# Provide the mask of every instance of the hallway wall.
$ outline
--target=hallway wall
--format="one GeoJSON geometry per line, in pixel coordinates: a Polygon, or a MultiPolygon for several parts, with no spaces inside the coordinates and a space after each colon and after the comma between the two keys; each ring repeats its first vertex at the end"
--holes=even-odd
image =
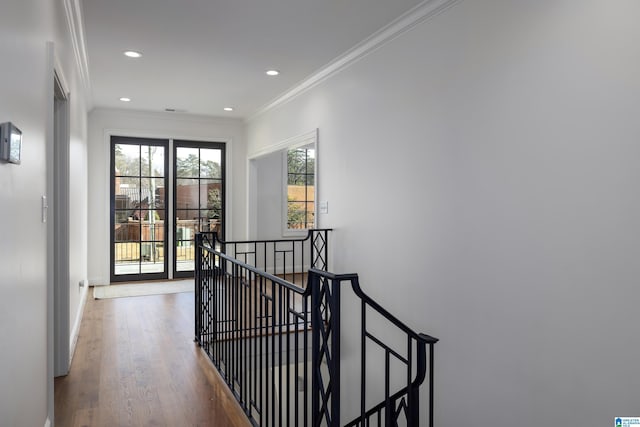
{"type": "Polygon", "coordinates": [[[256,184],[255,197],[255,235],[251,238],[264,239],[279,239],[283,238],[283,229],[282,216],[284,215],[283,208],[283,156],[282,152],[276,152],[251,160],[255,173],[255,180],[256,184]]]}
{"type": "Polygon", "coordinates": [[[88,144],[87,140],[88,126],[87,115],[88,105],[88,98],[77,67],[70,34],[64,9],[61,5],[57,10],[56,40],[56,55],[63,68],[62,72],[67,86],[65,89],[70,92],[69,103],[70,111],[69,174],[69,312],[71,340],[77,339],[78,328],[82,315],[82,309],[88,288],[87,248],[88,230],[88,183],[87,154],[88,144]]]}
{"type": "Polygon", "coordinates": [[[47,42],[53,42],[59,70],[64,76],[72,95],[70,107],[71,159],[74,165],[71,175],[74,209],[71,220],[76,229],[69,235],[72,260],[70,265],[71,277],[70,315],[72,324],[81,303],[77,283],[86,277],[86,251],[83,247],[86,241],[86,109],[84,89],[79,79],[62,1],[42,0],[8,0],[3,3],[0,18],[0,52],[3,59],[0,69],[0,122],[11,121],[23,131],[22,161],[20,165],[0,163],[0,300],[0,425],[16,427],[43,426],[51,420],[53,406],[52,355],[48,341],[49,320],[47,261],[47,224],[42,222],[41,197],[47,195],[47,150],[52,141],[48,125],[53,109],[53,65],[48,59],[47,42]]]}
{"type": "Polygon", "coordinates": [[[227,229],[230,234],[229,238],[242,239],[246,233],[246,194],[238,189],[246,188],[246,150],[244,123],[238,119],[215,118],[176,113],[158,113],[121,110],[95,109],[89,115],[89,209],[89,256],[88,263],[90,283],[100,285],[109,284],[110,279],[109,210],[110,134],[140,137],[213,141],[227,141],[227,188],[227,229]]]}
{"type": "MultiPolygon", "coordinates": [[[[329,201],[329,214],[318,216],[320,227],[333,227],[334,268],[340,272],[359,272],[364,290],[418,330],[442,339],[436,346],[436,424],[440,426],[552,426],[611,425],[613,417],[637,414],[640,383],[640,343],[637,339],[640,263],[638,190],[640,147],[640,104],[639,3],[631,0],[597,1],[560,0],[526,1],[487,0],[463,2],[393,39],[349,67],[299,96],[248,121],[248,154],[314,128],[319,128],[319,200],[329,201]]],[[[344,421],[359,407],[348,389],[359,387],[356,338],[344,333],[342,344],[345,358],[343,408],[351,408],[344,421]]],[[[347,325],[357,321],[346,307],[342,312],[347,325]]]]}

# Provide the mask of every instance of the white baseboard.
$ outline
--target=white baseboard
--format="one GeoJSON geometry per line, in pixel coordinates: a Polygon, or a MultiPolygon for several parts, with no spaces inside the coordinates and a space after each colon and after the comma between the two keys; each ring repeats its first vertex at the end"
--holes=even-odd
{"type": "Polygon", "coordinates": [[[92,278],[88,280],[89,286],[97,286],[108,285],[110,284],[110,280],[103,278],[92,278]]]}
{"type": "Polygon", "coordinates": [[[51,427],[52,423],[51,425],[51,421],[48,416],[45,422],[44,427],[51,427]]]}
{"type": "Polygon", "coordinates": [[[89,287],[88,282],[84,279],[84,285],[82,288],[82,292],[79,307],[77,313],[71,332],[70,336],[69,363],[69,368],[70,368],[77,342],[84,309],[86,302],[89,287]]]}

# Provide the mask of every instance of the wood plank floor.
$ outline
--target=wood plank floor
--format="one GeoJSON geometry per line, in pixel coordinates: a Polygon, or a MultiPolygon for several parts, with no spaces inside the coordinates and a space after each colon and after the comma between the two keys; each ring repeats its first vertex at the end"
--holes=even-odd
{"type": "Polygon", "coordinates": [[[181,293],[164,295],[96,300],[88,297],[75,354],[69,375],[55,379],[55,426],[60,427],[103,426],[115,427],[160,426],[180,427],[184,426],[247,427],[250,423],[206,356],[193,341],[194,325],[194,293],[181,293]]]}

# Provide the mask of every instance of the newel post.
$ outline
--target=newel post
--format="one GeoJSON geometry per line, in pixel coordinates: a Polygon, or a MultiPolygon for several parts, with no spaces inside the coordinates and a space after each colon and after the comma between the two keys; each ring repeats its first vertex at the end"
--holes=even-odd
{"type": "Polygon", "coordinates": [[[338,427],[340,420],[340,280],[330,274],[311,269],[309,273],[309,285],[311,289],[312,335],[312,423],[314,427],[324,425],[331,427],[338,427]],[[323,374],[322,365],[325,361],[328,374],[323,374]]]}
{"type": "Polygon", "coordinates": [[[202,257],[203,233],[196,233],[195,238],[195,271],[194,275],[195,305],[195,336],[194,340],[201,346],[201,318],[202,300],[201,302],[202,294],[202,257]]]}

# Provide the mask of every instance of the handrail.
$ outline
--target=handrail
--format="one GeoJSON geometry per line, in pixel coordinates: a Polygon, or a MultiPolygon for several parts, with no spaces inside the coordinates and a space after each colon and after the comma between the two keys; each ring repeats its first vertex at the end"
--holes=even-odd
{"type": "Polygon", "coordinates": [[[213,362],[254,426],[273,427],[280,425],[365,427],[403,425],[410,427],[433,426],[434,386],[434,345],[439,339],[429,335],[416,332],[366,294],[360,286],[358,274],[336,274],[326,271],[328,229],[312,230],[302,239],[221,242],[215,232],[196,234],[196,340],[213,362]],[[346,424],[340,424],[341,383],[340,378],[341,294],[344,281],[349,282],[360,303],[361,370],[359,415],[346,424]],[[299,269],[271,274],[259,265],[252,265],[248,260],[266,259],[269,248],[275,260],[275,253],[319,252],[321,260],[303,273],[299,269]],[[420,388],[428,378],[428,421],[421,425],[420,388]],[[372,388],[368,381],[380,378],[380,368],[370,377],[367,366],[384,366],[384,388],[372,388]],[[382,320],[399,332],[377,335],[382,320]],[[311,241],[311,246],[299,245],[276,250],[276,244],[311,241]],[[308,276],[305,287],[287,279],[301,275],[308,276]],[[391,378],[391,362],[395,376],[399,366],[407,375],[391,378]],[[385,356],[373,365],[366,358],[385,356]],[[373,405],[367,402],[376,401],[384,392],[384,399],[373,405]],[[227,245],[235,245],[227,254],[224,249],[227,245]],[[376,318],[367,324],[368,313],[376,318]],[[237,250],[243,244],[254,246],[237,250]]]}
{"type": "Polygon", "coordinates": [[[270,271],[274,274],[300,286],[304,287],[306,279],[306,273],[309,268],[316,268],[322,270],[328,270],[328,247],[329,233],[333,229],[326,228],[322,229],[309,229],[305,237],[299,238],[244,240],[225,241],[220,239],[220,235],[215,231],[201,233],[205,242],[212,248],[219,248],[221,252],[227,253],[235,258],[264,271],[270,271]]]}
{"type": "Polygon", "coordinates": [[[345,427],[362,427],[371,425],[371,418],[377,414],[379,423],[384,412],[385,425],[397,425],[397,419],[404,408],[406,412],[406,422],[408,426],[419,427],[419,388],[423,383],[429,370],[429,408],[428,425],[433,427],[434,351],[434,344],[440,340],[427,334],[417,333],[371,298],[360,287],[358,274],[343,274],[339,275],[316,269],[309,269],[310,281],[315,288],[321,279],[334,282],[349,281],[354,292],[360,299],[362,304],[361,313],[361,400],[360,415],[345,425],[345,427]],[[365,400],[366,392],[366,344],[368,340],[384,350],[386,355],[385,370],[385,399],[379,403],[367,409],[365,400]],[[373,310],[408,336],[408,354],[406,358],[399,354],[387,345],[367,331],[366,320],[366,306],[373,310]],[[391,355],[407,365],[408,375],[412,374],[412,339],[416,346],[415,375],[404,387],[394,393],[390,393],[389,386],[389,365],[391,355]],[[429,363],[427,363],[426,347],[429,346],[429,363]]]}
{"type": "Polygon", "coordinates": [[[300,287],[286,280],[271,274],[258,269],[248,264],[238,260],[224,253],[216,251],[214,248],[210,248],[218,257],[234,263],[234,264],[247,271],[251,272],[264,278],[287,288],[301,295],[306,295],[310,294],[310,290],[300,287]]]}
{"type": "Polygon", "coordinates": [[[281,425],[283,420],[310,414],[307,390],[301,398],[291,385],[296,383],[292,378],[296,379],[303,373],[305,385],[310,382],[308,376],[309,342],[307,330],[310,326],[309,299],[307,291],[281,278],[270,274],[203,244],[203,236],[198,235],[198,256],[196,292],[197,307],[196,320],[196,340],[215,366],[253,425],[265,427],[281,425]]]}
{"type": "Polygon", "coordinates": [[[308,229],[307,235],[305,237],[297,238],[293,237],[289,238],[271,239],[244,240],[224,241],[218,238],[219,233],[214,231],[212,232],[202,232],[202,234],[211,234],[217,237],[214,240],[222,244],[235,244],[258,243],[287,242],[291,242],[293,241],[300,242],[308,240],[312,237],[314,232],[318,232],[333,231],[333,228],[314,228],[312,229],[308,229]]]}
{"type": "MultiPolygon", "coordinates": [[[[323,303],[315,303],[311,287],[305,288],[223,252],[213,233],[200,234],[196,234],[196,301],[195,340],[214,364],[254,426],[273,427],[284,425],[311,425],[312,415],[312,380],[312,362],[320,360],[312,352],[312,347],[317,348],[318,331],[333,321],[323,303]],[[303,383],[303,392],[298,391],[303,383]]],[[[326,244],[326,236],[321,236],[323,248],[326,244]]],[[[299,245],[292,250],[301,250],[299,245]]]]}
{"type": "MultiPolygon", "coordinates": [[[[388,398],[367,410],[343,427],[352,427],[368,425],[365,420],[367,420],[387,407],[389,401],[394,402],[406,395],[413,389],[415,389],[423,383],[426,375],[426,369],[421,367],[413,382],[395,393],[388,398]]],[[[426,362],[426,345],[430,343],[430,358],[433,362],[434,355],[433,344],[439,340],[435,339],[435,341],[425,340],[420,347],[417,348],[418,354],[418,366],[425,366],[426,362]]],[[[429,426],[433,426],[433,363],[430,363],[430,376],[429,403],[430,407],[429,412],[429,426]]],[[[414,427],[418,427],[417,423],[414,427]]]]}
{"type": "Polygon", "coordinates": [[[422,333],[416,333],[397,318],[381,306],[364,292],[359,285],[359,278],[358,274],[335,274],[321,270],[310,268],[310,272],[326,278],[330,280],[350,281],[353,289],[357,296],[381,314],[381,315],[415,339],[419,341],[423,341],[427,344],[434,344],[440,340],[422,333]]]}

